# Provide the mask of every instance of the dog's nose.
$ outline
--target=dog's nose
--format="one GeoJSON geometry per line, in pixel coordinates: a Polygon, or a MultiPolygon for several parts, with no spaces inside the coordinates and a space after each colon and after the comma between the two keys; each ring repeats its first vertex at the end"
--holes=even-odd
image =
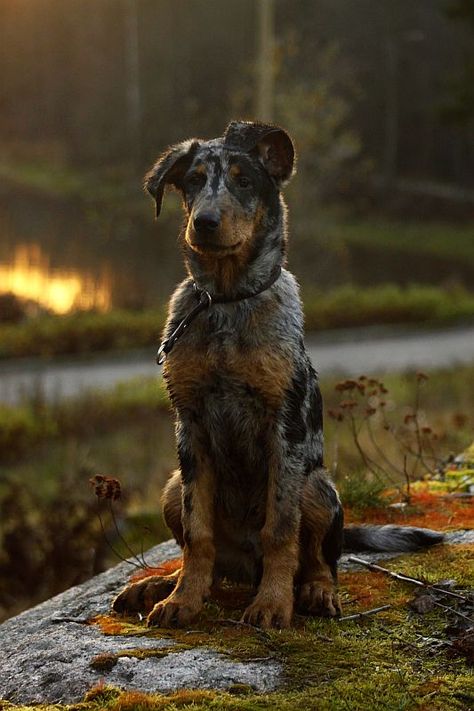
{"type": "Polygon", "coordinates": [[[219,215],[213,212],[203,212],[195,216],[193,223],[194,228],[197,233],[208,232],[214,232],[219,226],[220,222],[219,215]]]}

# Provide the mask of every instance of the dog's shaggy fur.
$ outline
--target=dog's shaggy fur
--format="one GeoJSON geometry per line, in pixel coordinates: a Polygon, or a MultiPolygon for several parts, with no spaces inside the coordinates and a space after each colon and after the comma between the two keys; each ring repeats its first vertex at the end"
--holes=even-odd
{"type": "Polygon", "coordinates": [[[338,495],[323,466],[322,402],[317,377],[304,348],[302,309],[295,277],[284,268],[286,257],[286,208],[280,192],[294,172],[294,147],[289,135],[281,128],[256,123],[231,122],[223,137],[208,141],[192,139],[172,147],[163,154],[146,178],[146,187],[155,199],[159,215],[164,188],[169,183],[182,192],[186,213],[182,242],[188,275],[172,296],[164,337],[168,338],[197,302],[197,296],[205,289],[216,300],[188,326],[165,360],[164,375],[175,413],[179,469],[170,479],[163,494],[164,518],[184,551],[181,571],[167,578],[153,577],[127,587],[114,602],[115,611],[151,609],[147,622],[161,626],[186,625],[198,614],[214,582],[220,579],[256,586],[256,595],[242,617],[246,622],[264,627],[289,626],[295,605],[302,612],[335,616],[341,610],[336,590],[337,564],[345,540],[346,547],[406,550],[440,541],[440,535],[418,529],[400,529],[396,527],[343,527],[343,514],[338,495]]]}

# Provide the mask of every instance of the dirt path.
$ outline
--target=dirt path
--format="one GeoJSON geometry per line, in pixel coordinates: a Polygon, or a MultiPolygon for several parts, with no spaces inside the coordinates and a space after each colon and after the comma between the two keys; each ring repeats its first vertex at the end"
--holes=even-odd
{"type": "MultiPolygon", "coordinates": [[[[422,369],[445,368],[463,364],[474,363],[474,326],[438,331],[425,331],[404,333],[384,332],[362,329],[308,336],[307,344],[313,363],[321,375],[340,374],[344,376],[422,369]]],[[[15,403],[39,389],[48,400],[77,395],[88,389],[109,388],[119,382],[138,376],[159,376],[160,370],[154,363],[155,349],[151,348],[146,352],[142,351],[120,355],[110,355],[92,359],[59,360],[44,362],[37,360],[0,362],[0,402],[15,403]]]]}

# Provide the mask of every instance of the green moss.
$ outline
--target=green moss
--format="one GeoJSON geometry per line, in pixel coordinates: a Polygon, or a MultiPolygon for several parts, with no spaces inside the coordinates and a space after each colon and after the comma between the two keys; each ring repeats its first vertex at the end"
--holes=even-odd
{"type": "MultiPolygon", "coordinates": [[[[355,621],[343,621],[297,617],[293,629],[263,631],[237,624],[246,598],[241,591],[210,603],[195,624],[199,631],[149,629],[128,619],[103,618],[116,625],[115,634],[143,634],[174,639],[180,647],[207,646],[238,660],[275,659],[282,664],[284,675],[282,688],[271,694],[257,694],[246,686],[237,686],[226,692],[183,691],[164,696],[160,695],[119,695],[104,707],[113,711],[141,708],[153,710],[182,708],[223,710],[290,709],[340,710],[353,709],[429,709],[435,711],[449,709],[464,711],[474,702],[474,677],[462,658],[448,657],[443,650],[435,648],[425,640],[443,637],[447,619],[440,609],[422,616],[411,612],[405,603],[414,593],[415,587],[383,577],[384,583],[378,591],[392,607],[380,615],[355,621]]],[[[442,546],[428,551],[403,556],[385,563],[388,568],[436,581],[448,576],[456,578],[463,587],[474,583],[474,572],[469,565],[474,546],[442,546]]],[[[359,610],[357,586],[349,588],[352,605],[346,604],[346,615],[359,610]]],[[[351,581],[359,579],[361,590],[365,589],[367,575],[378,576],[361,571],[351,573],[351,581]]],[[[348,598],[343,576],[341,595],[348,598]]]]}

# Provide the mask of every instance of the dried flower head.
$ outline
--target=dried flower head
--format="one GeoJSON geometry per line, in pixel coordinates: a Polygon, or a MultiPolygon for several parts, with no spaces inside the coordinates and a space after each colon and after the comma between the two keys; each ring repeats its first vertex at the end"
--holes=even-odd
{"type": "Polygon", "coordinates": [[[416,377],[418,381],[425,381],[429,379],[429,376],[426,374],[420,371],[419,370],[416,374],[416,377]]]}
{"type": "Polygon", "coordinates": [[[335,389],[340,392],[349,391],[350,391],[358,387],[359,384],[354,380],[350,379],[346,379],[346,380],[340,382],[336,384],[335,389]]]}
{"type": "Polygon", "coordinates": [[[121,495],[121,485],[118,479],[111,477],[100,475],[96,475],[89,480],[90,484],[94,487],[94,492],[98,499],[105,499],[114,501],[120,499],[121,495]]]}
{"type": "Polygon", "coordinates": [[[353,400],[345,400],[340,402],[340,407],[343,409],[347,409],[349,410],[354,408],[358,405],[357,401],[353,400]]]}
{"type": "Polygon", "coordinates": [[[327,411],[328,415],[333,419],[340,422],[343,421],[344,417],[342,411],[338,409],[334,409],[330,408],[327,411]]]}

